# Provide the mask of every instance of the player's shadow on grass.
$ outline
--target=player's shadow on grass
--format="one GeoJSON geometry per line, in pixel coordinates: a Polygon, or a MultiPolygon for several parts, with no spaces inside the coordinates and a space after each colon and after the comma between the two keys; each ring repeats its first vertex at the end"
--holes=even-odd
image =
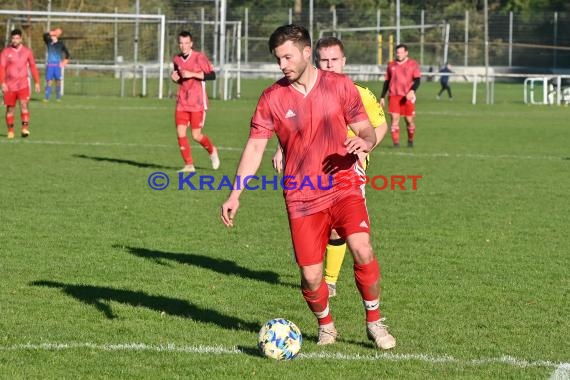
{"type": "Polygon", "coordinates": [[[198,307],[187,301],[174,298],[153,295],[140,291],[136,291],[97,286],[68,284],[52,281],[41,280],[29,283],[34,286],[40,286],[61,289],[62,292],[86,304],[94,307],[110,319],[117,318],[110,305],[111,302],[118,302],[127,305],[146,308],[170,315],[182,317],[205,323],[213,323],[223,328],[237,330],[244,330],[255,332],[259,330],[259,323],[248,322],[232,316],[222,314],[215,310],[202,308],[198,307]]]}
{"type": "MultiPolygon", "coordinates": [[[[183,264],[191,265],[211,270],[223,274],[251,279],[272,284],[289,286],[298,289],[299,284],[289,284],[281,282],[279,274],[271,271],[256,271],[238,265],[233,261],[206,256],[188,253],[180,253],[166,252],[137,247],[125,247],[130,253],[136,256],[152,260],[161,265],[165,265],[166,260],[173,261],[183,264]]],[[[114,248],[124,248],[115,244],[114,248]]]]}
{"type": "Polygon", "coordinates": [[[166,170],[174,170],[179,168],[175,167],[154,164],[150,163],[140,162],[132,160],[104,157],[94,156],[90,156],[82,154],[74,154],[73,157],[92,160],[100,162],[108,162],[112,163],[125,164],[141,168],[161,169],[166,170]]]}
{"type": "Polygon", "coordinates": [[[263,356],[260,352],[259,348],[257,347],[248,346],[238,345],[237,348],[238,349],[243,353],[250,356],[259,357],[263,357],[263,356]]]}

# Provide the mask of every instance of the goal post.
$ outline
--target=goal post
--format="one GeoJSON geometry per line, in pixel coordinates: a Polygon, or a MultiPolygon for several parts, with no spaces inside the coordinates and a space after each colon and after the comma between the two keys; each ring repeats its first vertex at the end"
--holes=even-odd
{"type": "Polygon", "coordinates": [[[70,62],[66,67],[66,93],[73,94],[99,96],[125,95],[130,93],[134,96],[147,95],[144,91],[152,90],[159,99],[163,97],[164,87],[165,15],[153,14],[95,13],[0,10],[0,30],[4,29],[7,43],[11,29],[19,28],[23,31],[24,43],[33,50],[39,67],[43,69],[45,62],[45,45],[43,41],[43,35],[49,28],[60,27],[63,31],[62,39],[70,52],[71,58],[70,62]]]}
{"type": "Polygon", "coordinates": [[[414,38],[408,38],[406,44],[408,47],[419,46],[419,56],[417,59],[421,66],[424,64],[424,48],[427,46],[434,47],[433,51],[429,55],[431,60],[440,60],[444,63],[447,59],[449,40],[449,25],[443,22],[435,24],[426,24],[391,26],[347,27],[324,28],[320,30],[319,39],[325,35],[333,35],[341,39],[346,42],[345,49],[350,49],[355,47],[361,49],[363,45],[371,52],[370,57],[370,63],[374,62],[379,65],[385,64],[388,61],[392,60],[395,44],[393,36],[390,32],[397,32],[401,30],[414,35],[414,38]],[[431,40],[426,40],[426,31],[431,29],[441,30],[441,34],[437,33],[433,35],[431,40]],[[383,63],[383,52],[386,49],[388,53],[388,57],[383,63]],[[388,38],[383,38],[383,33],[389,33],[388,38]]]}

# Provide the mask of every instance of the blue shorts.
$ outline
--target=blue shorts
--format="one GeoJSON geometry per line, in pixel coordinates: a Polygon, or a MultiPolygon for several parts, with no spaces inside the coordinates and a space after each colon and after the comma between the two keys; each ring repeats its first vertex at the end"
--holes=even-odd
{"type": "Polygon", "coordinates": [[[58,63],[57,65],[53,64],[48,64],[46,67],[46,71],[45,75],[47,81],[53,80],[60,81],[62,77],[62,72],[61,68],[58,63]]]}

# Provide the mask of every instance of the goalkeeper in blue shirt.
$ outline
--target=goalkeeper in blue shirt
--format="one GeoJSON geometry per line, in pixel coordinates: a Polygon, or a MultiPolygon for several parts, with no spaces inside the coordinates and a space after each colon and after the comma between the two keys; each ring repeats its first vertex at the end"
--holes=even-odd
{"type": "Polygon", "coordinates": [[[45,70],[46,82],[44,101],[49,101],[52,93],[52,85],[55,80],[56,100],[60,101],[61,97],[62,69],[68,62],[70,58],[69,52],[64,43],[59,38],[63,31],[59,28],[57,28],[48,32],[43,35],[47,50],[46,72],[45,70]]]}

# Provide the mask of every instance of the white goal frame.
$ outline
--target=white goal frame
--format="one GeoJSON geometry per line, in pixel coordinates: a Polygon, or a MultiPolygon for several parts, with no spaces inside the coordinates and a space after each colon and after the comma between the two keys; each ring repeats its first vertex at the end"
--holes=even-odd
{"type": "MultiPolygon", "coordinates": [[[[158,58],[156,64],[150,68],[158,71],[158,98],[162,100],[164,89],[164,60],[165,42],[166,20],[165,15],[110,13],[92,13],[70,12],[37,11],[9,10],[0,10],[0,15],[13,16],[14,19],[19,20],[25,17],[23,21],[28,22],[42,23],[59,22],[75,22],[80,23],[88,20],[91,22],[102,22],[115,23],[119,20],[128,20],[135,23],[152,21],[156,22],[160,25],[158,58]]],[[[136,76],[137,67],[136,54],[138,46],[138,42],[135,35],[134,38],[135,62],[133,63],[134,73],[136,76]]],[[[108,65],[109,69],[117,71],[124,69],[124,65],[119,65],[115,62],[113,65],[108,65]]],[[[74,68],[73,59],[67,68],[74,68]]],[[[7,36],[9,33],[9,25],[6,30],[7,36]]],[[[87,67],[84,63],[81,67],[87,67]]]]}

